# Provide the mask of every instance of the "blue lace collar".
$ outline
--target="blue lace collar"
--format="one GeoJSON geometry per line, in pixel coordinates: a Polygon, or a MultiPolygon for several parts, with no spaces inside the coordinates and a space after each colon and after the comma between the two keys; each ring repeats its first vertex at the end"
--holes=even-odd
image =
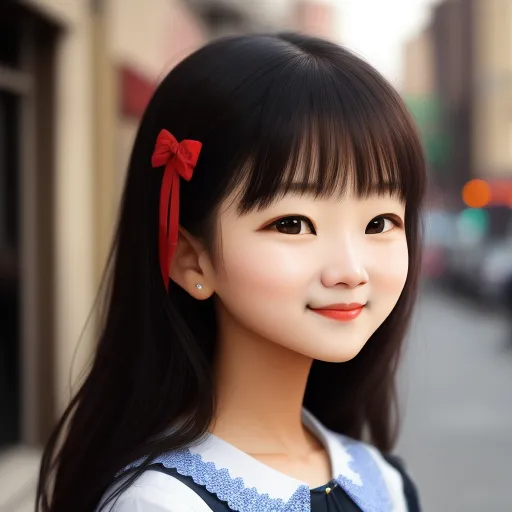
{"type": "MultiPolygon", "coordinates": [[[[221,500],[227,502],[232,511],[245,512],[310,512],[310,489],[306,483],[274,470],[210,433],[202,442],[190,448],[162,455],[154,461],[166,467],[177,470],[181,475],[191,477],[195,483],[203,486],[221,500]]],[[[327,450],[331,460],[333,478],[348,494],[363,512],[392,512],[393,508],[389,491],[378,462],[379,456],[375,449],[365,444],[331,432],[322,425],[309,412],[303,411],[303,422],[317,437],[327,450]]],[[[129,467],[138,466],[138,462],[129,467]]]]}

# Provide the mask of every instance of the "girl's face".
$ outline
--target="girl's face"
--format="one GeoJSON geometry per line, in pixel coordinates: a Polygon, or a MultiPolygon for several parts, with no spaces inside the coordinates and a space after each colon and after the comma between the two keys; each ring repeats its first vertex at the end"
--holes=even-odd
{"type": "Polygon", "coordinates": [[[405,206],[397,196],[374,194],[363,200],[350,193],[343,198],[316,199],[311,195],[288,194],[265,209],[239,216],[234,203],[226,202],[220,213],[220,257],[215,273],[215,291],[220,300],[221,314],[240,332],[266,339],[311,358],[332,362],[343,362],[355,357],[370,337],[392,311],[404,287],[408,270],[408,252],[405,229],[405,206]]]}

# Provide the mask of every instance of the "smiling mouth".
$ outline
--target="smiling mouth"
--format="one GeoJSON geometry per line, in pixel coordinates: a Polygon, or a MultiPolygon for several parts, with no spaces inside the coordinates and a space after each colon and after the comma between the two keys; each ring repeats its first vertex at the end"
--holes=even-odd
{"type": "Polygon", "coordinates": [[[366,304],[351,303],[353,304],[340,304],[322,307],[323,308],[313,308],[307,307],[313,312],[325,317],[335,320],[339,321],[346,322],[353,320],[359,316],[363,310],[365,308],[366,304]]]}

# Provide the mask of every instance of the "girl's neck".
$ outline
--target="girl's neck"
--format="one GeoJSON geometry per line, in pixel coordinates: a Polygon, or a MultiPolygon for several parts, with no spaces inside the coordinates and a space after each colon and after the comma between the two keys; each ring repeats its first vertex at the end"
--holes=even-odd
{"type": "Polygon", "coordinates": [[[212,433],[236,446],[245,452],[253,454],[300,453],[309,451],[317,442],[304,427],[302,421],[302,404],[307,381],[312,362],[310,358],[289,350],[277,344],[261,338],[253,333],[248,332],[231,319],[223,318],[220,324],[217,347],[215,374],[216,418],[211,428],[212,433]]]}

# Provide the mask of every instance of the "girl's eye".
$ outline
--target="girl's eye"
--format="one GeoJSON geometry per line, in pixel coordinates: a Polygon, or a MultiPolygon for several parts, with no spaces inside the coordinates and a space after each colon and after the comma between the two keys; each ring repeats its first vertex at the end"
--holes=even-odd
{"type": "Polygon", "coordinates": [[[379,216],[370,221],[366,228],[365,234],[380,234],[389,231],[400,224],[398,221],[390,217],[384,216],[379,216]]]}
{"type": "Polygon", "coordinates": [[[317,235],[312,223],[307,217],[299,216],[290,216],[288,217],[281,218],[274,222],[268,227],[277,231],[280,233],[292,235],[313,234],[317,235]]]}

